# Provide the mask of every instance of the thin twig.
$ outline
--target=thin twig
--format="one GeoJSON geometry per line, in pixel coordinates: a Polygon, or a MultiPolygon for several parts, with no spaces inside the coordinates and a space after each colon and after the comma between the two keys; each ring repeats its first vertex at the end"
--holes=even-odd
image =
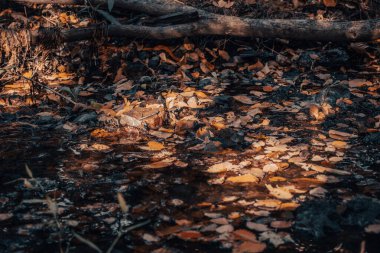
{"type": "Polygon", "coordinates": [[[74,232],[72,232],[74,236],[75,237],[80,241],[86,244],[93,249],[100,253],[104,252],[96,245],[92,242],[86,239],[78,234],[74,232]]]}
{"type": "Polygon", "coordinates": [[[150,224],[150,220],[146,220],[146,221],[141,222],[130,226],[125,229],[124,231],[120,231],[118,235],[112,243],[110,247],[109,248],[106,253],[111,253],[113,249],[121,237],[127,233],[135,229],[139,228],[148,224],[149,222],[150,224]]]}
{"type": "Polygon", "coordinates": [[[37,81],[35,81],[31,79],[17,73],[16,73],[18,76],[24,78],[24,79],[29,81],[33,83],[31,84],[36,84],[45,89],[48,90],[64,99],[71,103],[75,105],[78,105],[78,103],[74,101],[70,98],[66,96],[65,96],[51,88],[37,81]]]}

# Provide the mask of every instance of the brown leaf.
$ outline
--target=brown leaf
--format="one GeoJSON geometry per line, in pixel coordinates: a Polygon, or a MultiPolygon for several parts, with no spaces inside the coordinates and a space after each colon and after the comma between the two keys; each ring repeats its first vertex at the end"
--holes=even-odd
{"type": "Polygon", "coordinates": [[[246,241],[257,242],[257,240],[256,235],[249,231],[245,229],[237,229],[239,230],[235,230],[233,233],[235,237],[235,239],[242,240],[246,241]]]}
{"type": "Polygon", "coordinates": [[[227,54],[229,53],[223,50],[218,50],[219,56],[225,60],[225,61],[229,61],[231,57],[229,56],[231,55],[227,54]]]}
{"type": "Polygon", "coordinates": [[[257,183],[259,181],[258,178],[251,174],[243,174],[245,175],[236,176],[227,178],[226,180],[227,182],[236,183],[257,183]]]}
{"type": "Polygon", "coordinates": [[[158,142],[153,141],[149,141],[148,144],[149,150],[155,151],[159,151],[165,148],[164,145],[158,142]]]}
{"type": "Polygon", "coordinates": [[[265,243],[257,242],[252,242],[246,241],[242,243],[235,246],[233,250],[233,253],[257,253],[262,252],[266,249],[266,245],[265,243]]]}
{"type": "Polygon", "coordinates": [[[249,105],[252,105],[256,102],[252,101],[252,99],[245,95],[237,95],[232,97],[234,98],[234,99],[241,103],[249,105]]]}
{"type": "Polygon", "coordinates": [[[176,236],[184,240],[192,240],[197,239],[203,236],[202,235],[200,232],[191,230],[187,230],[189,231],[183,231],[176,234],[176,236]]]}
{"type": "Polygon", "coordinates": [[[153,169],[157,169],[169,167],[172,165],[173,165],[174,159],[172,159],[169,158],[156,162],[146,165],[143,165],[142,168],[153,169]]]}
{"type": "Polygon", "coordinates": [[[366,227],[365,228],[365,232],[367,233],[380,234],[380,224],[373,224],[369,225],[366,227]]]}
{"type": "Polygon", "coordinates": [[[271,225],[271,227],[278,229],[284,229],[292,227],[293,223],[294,222],[288,221],[272,221],[270,225],[271,225]]]}

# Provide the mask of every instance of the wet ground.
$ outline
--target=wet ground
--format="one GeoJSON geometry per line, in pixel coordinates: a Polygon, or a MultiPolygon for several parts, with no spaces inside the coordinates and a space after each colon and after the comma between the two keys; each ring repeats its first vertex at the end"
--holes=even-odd
{"type": "MultiPolygon", "coordinates": [[[[113,252],[371,252],[379,252],[380,190],[379,119],[378,94],[359,96],[348,93],[350,102],[337,100],[341,97],[328,93],[334,112],[321,119],[314,119],[309,103],[319,96],[306,96],[293,87],[278,89],[265,96],[255,93],[263,87],[240,84],[232,87],[226,86],[215,94],[214,90],[200,89],[215,102],[201,109],[186,108],[180,113],[196,116],[199,121],[187,128],[174,127],[175,131],[108,125],[85,112],[68,113],[63,109],[58,113],[53,110],[30,106],[15,110],[4,110],[1,115],[0,138],[1,189],[0,194],[0,252],[92,252],[91,242],[105,252],[122,230],[122,234],[113,248],[113,252]],[[255,103],[234,95],[249,95],[255,103]],[[164,146],[149,146],[151,139],[164,146]],[[126,203],[121,203],[117,193],[121,193],[126,203]],[[79,123],[81,115],[86,115],[85,120],[79,123]],[[222,122],[223,126],[216,125],[214,120],[222,122]],[[137,228],[127,231],[134,224],[137,228]],[[247,120],[249,113],[254,116],[247,120]]],[[[182,88],[178,88],[177,92],[187,98],[182,88]]]]}

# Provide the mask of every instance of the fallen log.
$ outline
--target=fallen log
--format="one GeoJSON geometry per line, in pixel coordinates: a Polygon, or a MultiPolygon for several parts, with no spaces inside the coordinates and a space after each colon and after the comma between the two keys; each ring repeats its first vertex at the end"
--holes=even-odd
{"type": "MultiPolygon", "coordinates": [[[[199,15],[199,20],[195,22],[175,25],[158,27],[127,25],[111,25],[102,29],[104,33],[111,37],[131,37],[161,39],[168,39],[195,36],[224,35],[240,37],[263,38],[275,38],[304,40],[327,41],[368,41],[375,40],[380,38],[380,20],[344,21],[306,20],[264,19],[253,19],[231,16],[214,14],[186,5],[174,0],[115,0],[115,6],[125,9],[143,12],[153,15],[166,15],[178,12],[197,12],[199,15]]],[[[61,31],[60,36],[65,41],[70,41],[90,39],[98,28],[91,27],[77,29],[65,30],[61,31]]],[[[85,0],[9,0],[10,2],[21,3],[31,3],[44,4],[49,3],[73,5],[74,4],[84,4],[85,0]]],[[[31,41],[37,42],[44,31],[33,33],[31,41]]],[[[105,4],[108,0],[91,0],[91,4],[105,4]]]]}

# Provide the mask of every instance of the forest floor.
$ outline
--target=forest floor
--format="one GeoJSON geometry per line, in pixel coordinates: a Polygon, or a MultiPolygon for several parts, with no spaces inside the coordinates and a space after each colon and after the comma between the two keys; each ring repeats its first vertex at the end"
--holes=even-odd
{"type": "MultiPolygon", "coordinates": [[[[0,72],[0,252],[145,252],[166,253],[191,252],[378,252],[380,228],[380,58],[379,41],[364,43],[326,43],[298,41],[204,37],[165,41],[139,40],[100,40],[76,42],[49,49],[37,46],[30,51],[2,48],[3,60],[0,72]]],[[[355,19],[361,16],[374,15],[344,1],[332,9],[315,3],[295,8],[291,1],[279,4],[262,1],[238,1],[230,8],[222,8],[208,1],[186,1],[210,11],[259,18],[300,18],[355,19]]],[[[28,13],[29,22],[36,27],[49,23],[62,27],[78,27],[97,22],[103,18],[81,7],[33,6],[13,6],[0,14],[0,25],[10,27],[23,26],[14,18],[28,13]]]]}

